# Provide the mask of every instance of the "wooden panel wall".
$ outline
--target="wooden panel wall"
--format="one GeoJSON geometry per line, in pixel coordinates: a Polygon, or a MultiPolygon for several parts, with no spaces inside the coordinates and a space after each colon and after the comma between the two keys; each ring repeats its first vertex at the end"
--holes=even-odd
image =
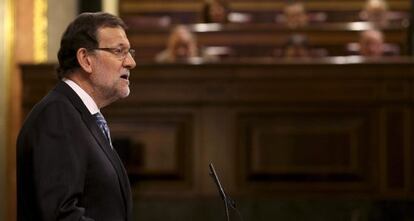
{"type": "MultiPolygon", "coordinates": [[[[414,63],[412,59],[384,61],[359,61],[334,58],[305,62],[255,62],[190,65],[184,64],[159,65],[141,63],[133,71],[131,77],[131,96],[103,110],[111,128],[115,146],[122,157],[129,173],[135,195],[149,197],[162,196],[175,198],[209,196],[217,193],[208,173],[208,163],[213,162],[227,189],[233,196],[259,197],[306,197],[310,196],[330,198],[343,196],[364,197],[375,199],[412,199],[414,195],[413,156],[414,146],[411,138],[414,109],[413,105],[414,63]]],[[[53,84],[53,65],[23,65],[24,98],[22,102],[25,113],[40,99],[53,84]]]]}

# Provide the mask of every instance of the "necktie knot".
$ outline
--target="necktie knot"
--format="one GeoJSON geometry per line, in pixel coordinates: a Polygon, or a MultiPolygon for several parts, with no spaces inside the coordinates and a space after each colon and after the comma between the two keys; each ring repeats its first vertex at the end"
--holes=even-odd
{"type": "Polygon", "coordinates": [[[107,123],[103,115],[99,112],[98,112],[95,114],[94,115],[96,119],[96,123],[97,121],[98,126],[102,126],[103,125],[107,126],[107,123]]]}
{"type": "Polygon", "coordinates": [[[112,148],[112,146],[110,134],[109,128],[105,119],[103,115],[99,112],[97,112],[94,116],[97,124],[107,139],[111,145],[112,148]]]}

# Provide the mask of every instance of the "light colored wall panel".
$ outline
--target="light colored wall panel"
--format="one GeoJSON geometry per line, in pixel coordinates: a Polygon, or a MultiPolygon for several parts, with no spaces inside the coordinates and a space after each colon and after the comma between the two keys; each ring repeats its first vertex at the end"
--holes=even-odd
{"type": "Polygon", "coordinates": [[[48,0],[48,10],[47,14],[48,18],[48,61],[57,61],[57,53],[59,49],[60,45],[60,39],[68,24],[74,19],[77,14],[78,1],[68,1],[52,0],[48,0]]]}
{"type": "Polygon", "coordinates": [[[8,133],[7,129],[8,121],[8,116],[7,109],[8,111],[9,83],[9,79],[11,67],[11,63],[13,35],[13,21],[12,0],[0,0],[0,13],[4,16],[0,16],[0,33],[4,33],[0,35],[0,107],[0,220],[6,220],[8,204],[7,195],[8,179],[4,179],[7,175],[7,165],[8,161],[7,154],[7,144],[8,140],[7,137],[8,133]]]}

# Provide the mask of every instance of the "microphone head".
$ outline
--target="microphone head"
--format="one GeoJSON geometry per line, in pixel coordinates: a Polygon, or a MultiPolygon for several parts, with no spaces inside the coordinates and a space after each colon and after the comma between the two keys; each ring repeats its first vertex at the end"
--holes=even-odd
{"type": "Polygon", "coordinates": [[[215,172],[215,171],[214,167],[212,163],[209,163],[209,172],[210,176],[214,176],[215,172]]]}

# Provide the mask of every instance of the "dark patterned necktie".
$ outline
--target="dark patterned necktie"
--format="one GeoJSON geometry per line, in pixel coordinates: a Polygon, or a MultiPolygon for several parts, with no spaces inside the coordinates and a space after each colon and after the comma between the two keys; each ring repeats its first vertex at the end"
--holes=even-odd
{"type": "Polygon", "coordinates": [[[105,136],[108,140],[112,148],[112,144],[110,134],[109,128],[105,119],[103,115],[99,112],[97,112],[97,113],[92,116],[94,116],[97,123],[97,124],[105,136]]]}

